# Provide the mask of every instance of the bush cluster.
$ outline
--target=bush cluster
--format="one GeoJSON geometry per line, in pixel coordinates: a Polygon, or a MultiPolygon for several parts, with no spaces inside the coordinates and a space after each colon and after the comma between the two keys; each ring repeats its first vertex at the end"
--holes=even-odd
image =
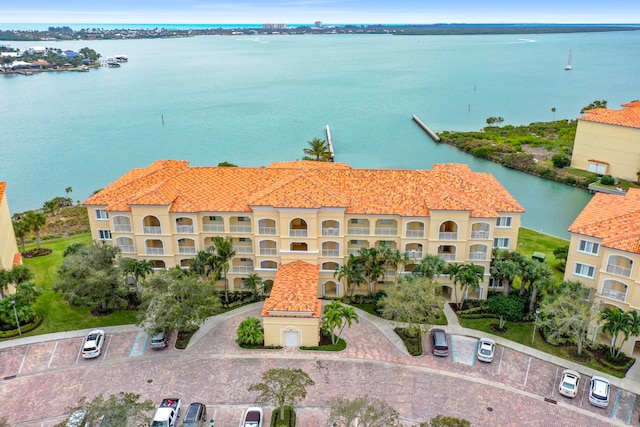
{"type": "Polygon", "coordinates": [[[19,336],[21,331],[22,334],[32,331],[39,327],[42,323],[45,317],[40,313],[36,312],[33,321],[29,323],[20,326],[20,332],[17,328],[4,331],[0,331],[0,339],[5,338],[9,338],[19,336]]]}

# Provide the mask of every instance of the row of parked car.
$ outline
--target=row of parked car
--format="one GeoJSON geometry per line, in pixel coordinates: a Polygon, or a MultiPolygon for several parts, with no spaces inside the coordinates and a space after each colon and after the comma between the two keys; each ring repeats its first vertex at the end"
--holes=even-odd
{"type": "MultiPolygon", "coordinates": [[[[609,380],[600,376],[593,376],[590,381],[588,399],[589,403],[598,407],[605,408],[609,405],[610,389],[611,389],[609,380]]],[[[563,371],[559,387],[559,393],[564,396],[571,398],[575,398],[578,392],[581,377],[579,373],[573,370],[567,369],[563,371]]],[[[448,356],[449,352],[446,330],[437,328],[433,328],[430,333],[432,344],[432,353],[436,356],[444,357],[448,356]]],[[[480,338],[477,350],[477,360],[485,362],[493,362],[496,345],[494,340],[487,338],[480,338]]]]}
{"type": "MultiPolygon", "coordinates": [[[[105,330],[92,330],[83,341],[81,354],[83,358],[87,359],[96,358],[101,354],[105,340],[105,330]]],[[[151,337],[150,346],[153,349],[162,349],[168,347],[168,341],[167,334],[161,332],[151,337]]]]}

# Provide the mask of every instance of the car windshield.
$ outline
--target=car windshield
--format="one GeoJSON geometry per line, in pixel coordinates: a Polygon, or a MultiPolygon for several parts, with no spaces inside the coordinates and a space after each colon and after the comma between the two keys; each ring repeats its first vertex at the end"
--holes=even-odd
{"type": "Polygon", "coordinates": [[[572,389],[574,389],[575,385],[575,384],[566,379],[565,379],[562,384],[563,388],[572,389]]]}
{"type": "Polygon", "coordinates": [[[606,400],[607,398],[606,393],[607,395],[607,387],[599,387],[599,384],[595,384],[594,387],[593,394],[592,392],[593,397],[594,397],[601,400],[606,400]]]}
{"type": "Polygon", "coordinates": [[[84,350],[87,351],[95,351],[96,349],[96,347],[92,345],[88,345],[90,346],[85,346],[84,350]]]}
{"type": "Polygon", "coordinates": [[[491,353],[491,349],[487,347],[483,347],[481,350],[481,354],[486,355],[490,355],[491,353]]]}

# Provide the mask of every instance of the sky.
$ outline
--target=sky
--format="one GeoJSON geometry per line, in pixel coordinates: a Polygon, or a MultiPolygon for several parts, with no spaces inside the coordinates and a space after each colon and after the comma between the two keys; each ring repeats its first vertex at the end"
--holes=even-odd
{"type": "Polygon", "coordinates": [[[156,0],[0,0],[0,23],[143,23],[228,24],[265,23],[310,24],[317,20],[327,24],[417,24],[452,23],[640,23],[640,1],[633,0],[401,0],[156,0]]]}

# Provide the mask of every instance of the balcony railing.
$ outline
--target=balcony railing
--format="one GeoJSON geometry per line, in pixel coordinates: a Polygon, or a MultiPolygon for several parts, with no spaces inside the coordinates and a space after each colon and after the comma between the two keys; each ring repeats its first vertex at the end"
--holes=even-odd
{"type": "Polygon", "coordinates": [[[414,250],[409,250],[404,253],[410,258],[415,259],[421,259],[423,255],[422,256],[423,252],[422,251],[414,250]]]}
{"type": "Polygon", "coordinates": [[[249,225],[231,225],[230,228],[231,233],[251,233],[251,226],[249,225]]]}
{"type": "Polygon", "coordinates": [[[322,236],[339,236],[339,228],[330,228],[326,227],[328,228],[322,228],[322,236]]]}
{"type": "Polygon", "coordinates": [[[369,232],[369,227],[348,227],[348,234],[351,235],[369,235],[370,231],[369,232]]]}
{"type": "Polygon", "coordinates": [[[471,234],[471,238],[474,239],[488,239],[490,234],[489,231],[472,231],[471,234]]]}
{"type": "Polygon", "coordinates": [[[456,257],[456,254],[443,253],[439,253],[438,256],[439,257],[445,261],[455,261],[456,257]]]}
{"type": "Polygon", "coordinates": [[[194,246],[178,246],[178,250],[179,254],[196,254],[196,247],[194,246]]]}
{"type": "Polygon", "coordinates": [[[203,224],[203,231],[209,233],[219,233],[224,232],[224,224],[203,224]]]}
{"type": "Polygon", "coordinates": [[[458,233],[456,232],[439,232],[439,240],[457,240],[458,238],[458,233]]]}
{"type": "Polygon", "coordinates": [[[601,295],[604,297],[612,299],[623,302],[626,300],[626,292],[617,291],[607,288],[603,288],[602,291],[601,295]]]}
{"type": "Polygon", "coordinates": [[[375,231],[375,235],[380,236],[396,236],[397,234],[397,228],[385,227],[376,227],[375,231]]]}
{"type": "Polygon", "coordinates": [[[252,246],[236,246],[235,249],[237,254],[249,254],[253,253],[253,249],[252,246]]]}
{"type": "Polygon", "coordinates": [[[470,252],[469,255],[469,259],[472,260],[486,260],[487,258],[487,252],[470,252]]]}
{"type": "Polygon", "coordinates": [[[118,247],[122,253],[135,253],[135,247],[132,245],[118,245],[118,247]]]}
{"type": "Polygon", "coordinates": [[[259,253],[262,256],[276,256],[277,254],[277,248],[260,248],[259,253]]]}
{"type": "Polygon", "coordinates": [[[164,248],[158,248],[150,247],[146,247],[145,250],[147,255],[164,255],[164,248]]]}
{"type": "Polygon", "coordinates": [[[631,276],[631,268],[619,266],[614,264],[608,264],[606,268],[607,273],[608,273],[614,274],[619,276],[628,277],[627,278],[631,276]]]}
{"type": "Polygon", "coordinates": [[[132,232],[132,226],[129,224],[114,224],[114,232],[132,232]]]}
{"type": "Polygon", "coordinates": [[[253,273],[254,269],[254,267],[252,266],[233,266],[232,269],[233,273],[253,273]]]}
{"type": "Polygon", "coordinates": [[[258,231],[260,235],[276,235],[276,227],[259,227],[259,229],[258,231]]]}
{"type": "Polygon", "coordinates": [[[348,255],[352,255],[356,256],[359,255],[360,252],[359,252],[361,248],[348,248],[347,253],[348,255]]]}
{"type": "Polygon", "coordinates": [[[143,229],[143,233],[146,234],[162,234],[162,230],[160,226],[144,226],[143,229]]]}
{"type": "Polygon", "coordinates": [[[290,229],[289,232],[289,237],[307,237],[308,235],[308,230],[306,229],[290,229]]]}
{"type": "Polygon", "coordinates": [[[340,251],[337,249],[323,249],[322,252],[322,256],[325,257],[339,257],[340,255],[340,251]]]}
{"type": "Polygon", "coordinates": [[[409,238],[424,238],[424,230],[406,230],[406,237],[409,238]]]}
{"type": "Polygon", "coordinates": [[[394,269],[386,269],[384,272],[384,278],[387,279],[396,275],[396,270],[394,269]]]}
{"type": "Polygon", "coordinates": [[[194,229],[193,225],[177,225],[176,228],[177,233],[182,234],[190,234],[194,233],[194,229]]]}

